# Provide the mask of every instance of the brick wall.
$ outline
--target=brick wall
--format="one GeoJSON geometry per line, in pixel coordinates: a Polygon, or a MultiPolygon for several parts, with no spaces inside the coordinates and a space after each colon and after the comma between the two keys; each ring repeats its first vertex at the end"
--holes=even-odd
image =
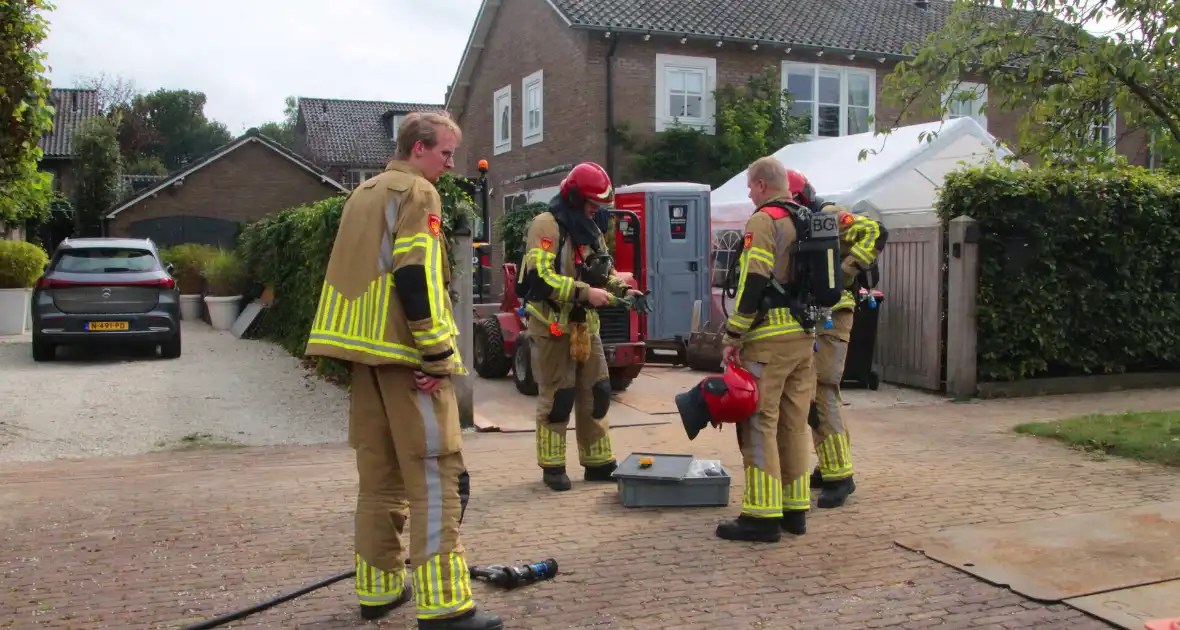
{"type": "Polygon", "coordinates": [[[121,212],[110,222],[111,236],[126,236],[128,226],[135,221],[181,215],[209,217],[241,222],[255,221],[275,212],[331,197],[337,190],[272,150],[256,142],[250,142],[186,177],[182,186],[166,188],[121,212]]]}

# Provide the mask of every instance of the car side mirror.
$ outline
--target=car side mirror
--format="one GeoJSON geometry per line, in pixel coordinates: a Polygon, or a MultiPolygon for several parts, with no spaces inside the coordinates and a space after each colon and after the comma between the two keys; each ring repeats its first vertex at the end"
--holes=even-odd
{"type": "Polygon", "coordinates": [[[165,264],[165,269],[167,273],[172,274],[174,271],[174,264],[170,263],[165,264]]]}

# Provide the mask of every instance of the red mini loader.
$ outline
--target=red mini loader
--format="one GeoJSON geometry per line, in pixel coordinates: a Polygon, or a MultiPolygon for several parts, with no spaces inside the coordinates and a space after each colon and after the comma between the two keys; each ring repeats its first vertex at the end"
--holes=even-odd
{"type": "MultiPolygon", "coordinates": [[[[504,277],[504,292],[499,311],[488,317],[476,319],[473,334],[473,364],[478,375],[485,378],[501,378],[512,372],[516,388],[525,395],[537,395],[537,386],[531,369],[530,348],[522,300],[514,291],[519,270],[514,262],[503,265],[504,277]]],[[[616,391],[625,390],[642,369],[646,355],[646,347],[640,332],[638,314],[619,306],[597,309],[601,321],[600,335],[609,369],[612,388],[616,391]]],[[[639,218],[634,212],[612,209],[611,215],[627,215],[638,225],[639,218]]],[[[637,283],[632,279],[629,283],[637,288],[637,283]]]]}

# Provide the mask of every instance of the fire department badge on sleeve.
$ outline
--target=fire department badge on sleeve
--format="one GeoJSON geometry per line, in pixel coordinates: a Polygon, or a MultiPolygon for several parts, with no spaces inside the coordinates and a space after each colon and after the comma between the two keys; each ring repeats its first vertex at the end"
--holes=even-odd
{"type": "Polygon", "coordinates": [[[840,224],[846,226],[851,225],[854,221],[854,217],[849,213],[843,213],[840,219],[840,224]]]}
{"type": "Polygon", "coordinates": [[[540,246],[543,250],[547,252],[551,250],[553,243],[552,239],[547,237],[543,237],[540,241],[540,246]]]}
{"type": "Polygon", "coordinates": [[[749,249],[752,243],[753,237],[753,232],[747,232],[744,237],[743,249],[749,249]]]}
{"type": "Polygon", "coordinates": [[[441,218],[437,215],[431,213],[428,217],[428,226],[431,233],[435,236],[439,236],[441,231],[441,218]]]}

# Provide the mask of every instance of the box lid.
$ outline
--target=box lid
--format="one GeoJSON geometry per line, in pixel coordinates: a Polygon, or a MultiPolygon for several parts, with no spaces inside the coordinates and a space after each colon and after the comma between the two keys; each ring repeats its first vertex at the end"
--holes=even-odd
{"type": "Polygon", "coordinates": [[[618,467],[611,476],[615,478],[661,481],[680,481],[687,477],[694,457],[690,454],[644,453],[631,453],[618,467]],[[653,459],[652,465],[647,468],[639,468],[639,461],[640,457],[649,457],[653,459]]]}

